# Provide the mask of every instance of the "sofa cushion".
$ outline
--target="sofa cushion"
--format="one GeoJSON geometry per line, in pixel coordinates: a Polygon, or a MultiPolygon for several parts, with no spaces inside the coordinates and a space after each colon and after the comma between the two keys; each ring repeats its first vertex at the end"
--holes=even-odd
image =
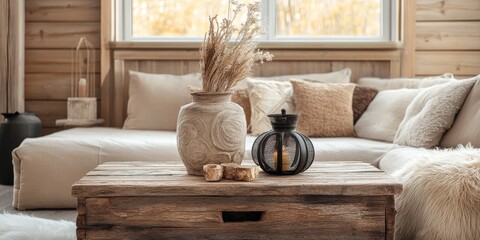
{"type": "Polygon", "coordinates": [[[251,126],[251,122],[250,124],[251,118],[251,107],[249,98],[248,89],[237,89],[239,90],[234,90],[234,92],[232,96],[232,101],[242,107],[244,111],[247,125],[247,132],[251,132],[250,128],[251,126]]]}
{"type": "Polygon", "coordinates": [[[176,131],[176,126],[177,118],[180,107],[191,102],[191,96],[186,86],[201,86],[200,76],[198,73],[194,74],[181,75],[157,74],[150,74],[130,71],[129,96],[127,111],[127,117],[124,123],[124,129],[151,130],[167,130],[176,131]]]}
{"type": "Polygon", "coordinates": [[[443,138],[441,142],[441,147],[455,147],[460,144],[464,145],[470,143],[475,147],[480,148],[480,75],[476,77],[475,76],[476,82],[466,99],[461,110],[459,112],[456,117],[453,125],[451,129],[447,131],[443,138]]]}
{"type": "Polygon", "coordinates": [[[355,88],[355,84],[339,84],[315,83],[299,80],[292,80],[291,82],[293,87],[294,97],[297,112],[299,116],[296,130],[310,137],[344,137],[355,136],[353,128],[353,117],[352,102],[353,92],[355,88]]]}
{"type": "Polygon", "coordinates": [[[407,108],[405,116],[400,125],[395,136],[394,143],[404,145],[415,147],[431,148],[438,145],[443,135],[452,125],[456,114],[461,107],[470,90],[475,82],[474,80],[467,80],[465,81],[459,81],[447,84],[444,84],[422,89],[407,108]]]}
{"type": "Polygon", "coordinates": [[[251,131],[253,135],[258,135],[271,129],[271,125],[267,115],[274,113],[280,113],[281,109],[285,109],[287,113],[291,113],[295,111],[293,96],[293,91],[291,83],[283,81],[269,81],[249,79],[248,81],[249,91],[249,97],[251,105],[251,131]]]}
{"type": "Polygon", "coordinates": [[[405,111],[410,103],[418,93],[420,89],[399,89],[397,90],[388,90],[380,91],[369,105],[367,109],[356,123],[355,126],[355,131],[358,137],[389,142],[393,142],[397,129],[405,115],[405,111]]]}
{"type": "Polygon", "coordinates": [[[378,91],[374,88],[367,87],[356,85],[355,88],[353,95],[352,103],[352,107],[354,115],[354,123],[356,123],[366,110],[368,106],[373,100],[376,95],[377,95],[378,91]]]}
{"type": "Polygon", "coordinates": [[[382,170],[391,175],[397,175],[408,163],[417,161],[421,161],[426,157],[431,156],[434,150],[430,149],[409,147],[399,147],[385,153],[379,160],[378,167],[382,170]]]}
{"type": "Polygon", "coordinates": [[[453,74],[449,73],[444,74],[439,76],[435,76],[423,78],[397,78],[385,79],[369,77],[361,78],[356,82],[361,86],[363,86],[375,88],[379,90],[389,90],[405,88],[414,89],[419,88],[423,88],[445,83],[449,83],[450,82],[455,81],[453,74]]]}

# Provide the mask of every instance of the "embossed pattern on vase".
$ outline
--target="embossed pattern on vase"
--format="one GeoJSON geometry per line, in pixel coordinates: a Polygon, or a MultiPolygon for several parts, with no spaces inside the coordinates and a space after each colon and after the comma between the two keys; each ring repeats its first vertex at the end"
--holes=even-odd
{"type": "Polygon", "coordinates": [[[183,162],[186,167],[189,174],[198,175],[203,175],[203,165],[213,163],[218,164],[232,162],[240,164],[243,158],[245,150],[246,126],[245,114],[240,106],[230,101],[231,94],[227,93],[210,94],[204,93],[193,93],[194,102],[181,107],[177,123],[177,147],[183,162]]]}

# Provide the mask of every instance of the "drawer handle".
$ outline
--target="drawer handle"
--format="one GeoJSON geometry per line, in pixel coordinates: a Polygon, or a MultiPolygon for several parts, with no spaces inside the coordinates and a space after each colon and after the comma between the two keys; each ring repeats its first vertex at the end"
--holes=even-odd
{"type": "Polygon", "coordinates": [[[255,222],[261,221],[262,218],[264,213],[263,211],[222,211],[222,219],[224,223],[233,222],[244,222],[248,221],[255,222]]]}

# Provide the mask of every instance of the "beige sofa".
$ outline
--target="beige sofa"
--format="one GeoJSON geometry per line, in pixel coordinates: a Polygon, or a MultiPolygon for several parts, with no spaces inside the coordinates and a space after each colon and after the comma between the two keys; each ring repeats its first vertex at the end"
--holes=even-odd
{"type": "MultiPolygon", "coordinates": [[[[176,146],[176,136],[174,131],[148,130],[128,130],[112,128],[78,128],[63,131],[39,138],[25,140],[13,153],[13,161],[15,174],[13,207],[19,210],[45,208],[75,208],[76,200],[70,194],[71,185],[100,163],[111,161],[138,161],[181,162],[176,146]]],[[[315,148],[316,156],[315,161],[361,161],[370,163],[391,174],[401,169],[408,162],[418,158],[414,156],[426,156],[435,150],[398,145],[388,141],[374,140],[358,137],[340,137],[336,138],[311,138],[315,148]]],[[[480,147],[480,115],[478,111],[480,103],[480,81],[477,81],[466,99],[462,110],[457,114],[456,121],[460,124],[456,124],[444,135],[454,135],[446,145],[466,144],[471,141],[476,147],[480,147]],[[471,124],[467,132],[460,125],[471,124]]],[[[442,80],[429,82],[410,79],[385,80],[377,79],[360,79],[359,85],[374,87],[379,89],[418,88],[445,83],[452,80],[442,80]]],[[[246,144],[245,160],[251,160],[251,149],[255,136],[248,135],[246,144]]],[[[380,115],[376,121],[382,122],[380,115]]]]}

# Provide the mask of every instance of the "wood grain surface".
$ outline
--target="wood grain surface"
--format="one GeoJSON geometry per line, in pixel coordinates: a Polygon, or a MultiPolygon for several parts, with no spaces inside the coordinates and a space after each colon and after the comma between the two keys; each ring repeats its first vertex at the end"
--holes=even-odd
{"type": "Polygon", "coordinates": [[[219,182],[206,182],[202,177],[188,175],[183,165],[139,162],[109,162],[100,165],[72,186],[72,194],[78,198],[77,239],[269,239],[393,239],[395,211],[394,206],[394,195],[401,193],[402,187],[400,182],[367,163],[355,162],[324,162],[314,163],[311,168],[302,174],[291,176],[282,176],[268,175],[262,172],[254,182],[241,182],[229,180],[223,180],[219,182]]]}

